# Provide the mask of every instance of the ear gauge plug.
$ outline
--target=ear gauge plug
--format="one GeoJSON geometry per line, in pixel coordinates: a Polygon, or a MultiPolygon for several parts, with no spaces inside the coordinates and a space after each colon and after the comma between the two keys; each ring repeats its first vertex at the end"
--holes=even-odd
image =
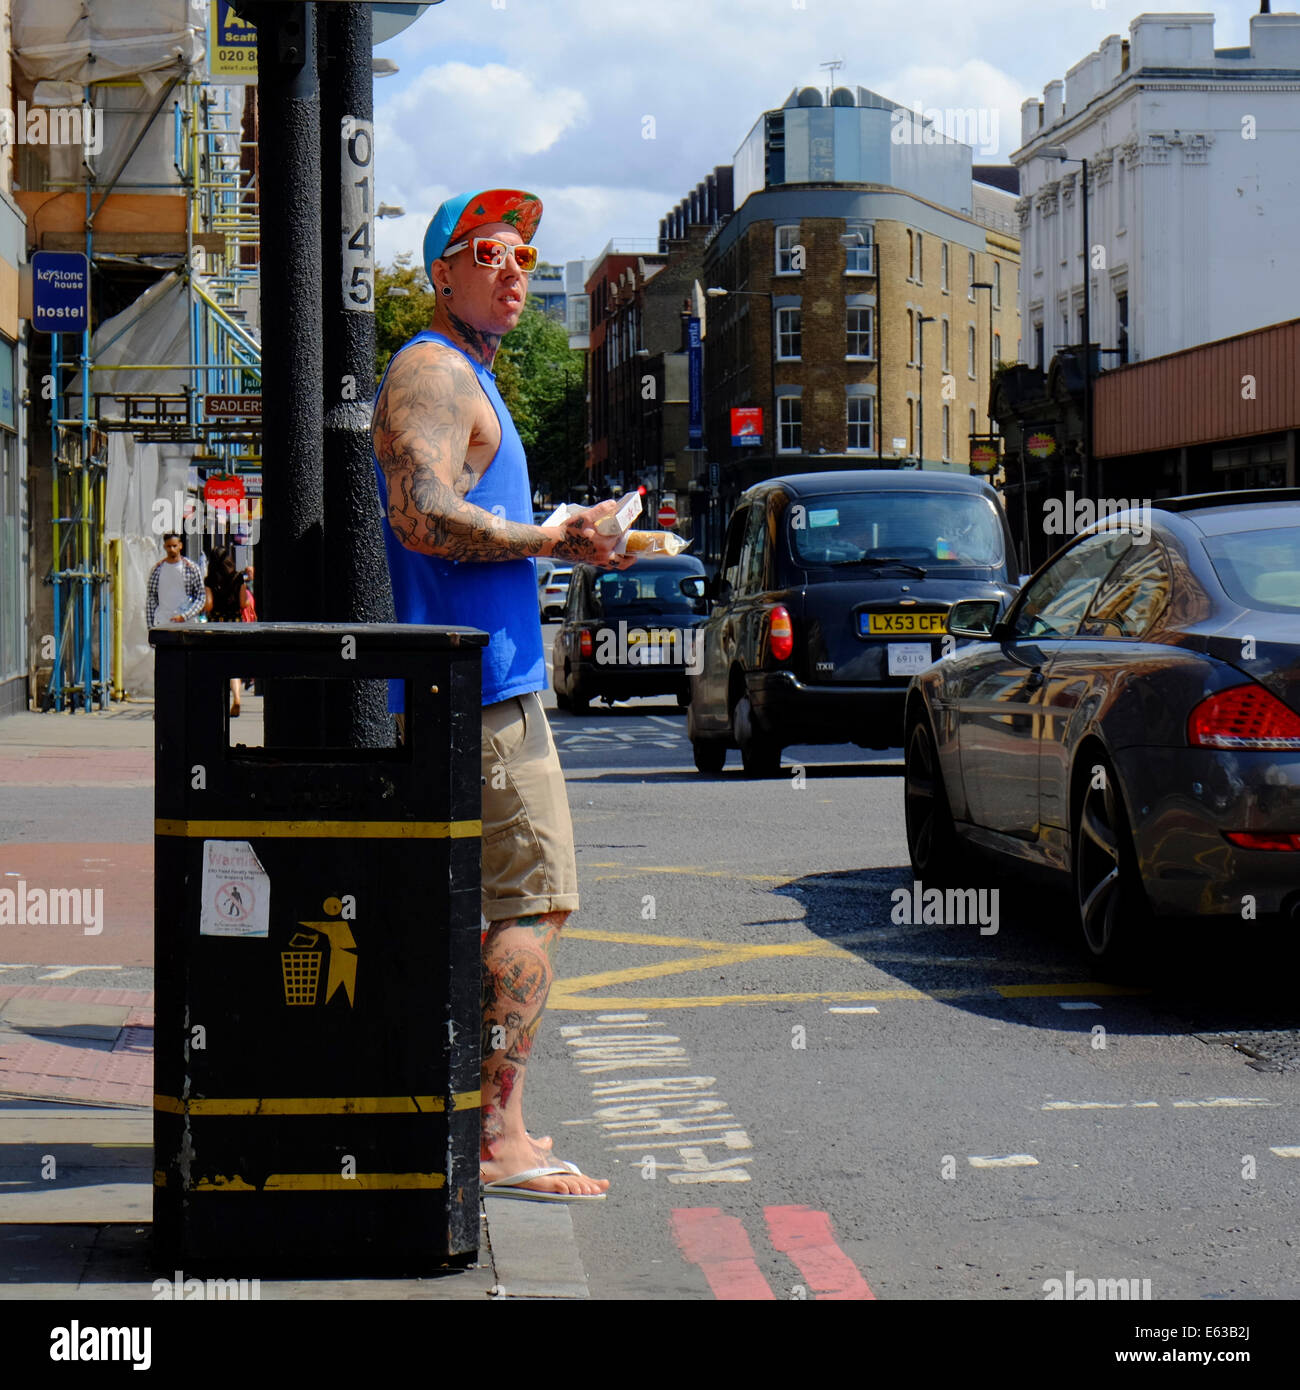
{"type": "Polygon", "coordinates": [[[451,286],[447,286],[442,288],[442,294],[445,296],[450,297],[453,292],[451,286]]]}

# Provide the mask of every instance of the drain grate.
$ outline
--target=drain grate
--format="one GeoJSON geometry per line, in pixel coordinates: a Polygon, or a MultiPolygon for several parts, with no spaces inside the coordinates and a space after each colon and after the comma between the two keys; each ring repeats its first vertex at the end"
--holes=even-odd
{"type": "Polygon", "coordinates": [[[1273,1030],[1257,1032],[1198,1033],[1194,1035],[1202,1042],[1227,1045],[1244,1054],[1252,1060],[1247,1064],[1257,1070],[1274,1072],[1300,1071],[1300,1030],[1273,1030]]]}

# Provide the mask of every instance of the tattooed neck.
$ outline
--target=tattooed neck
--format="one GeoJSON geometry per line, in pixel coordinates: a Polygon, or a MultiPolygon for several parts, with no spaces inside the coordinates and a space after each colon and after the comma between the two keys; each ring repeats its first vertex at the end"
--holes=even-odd
{"type": "Polygon", "coordinates": [[[484,332],[475,328],[448,308],[446,312],[450,336],[459,340],[471,356],[490,369],[501,340],[500,336],[484,332]]]}

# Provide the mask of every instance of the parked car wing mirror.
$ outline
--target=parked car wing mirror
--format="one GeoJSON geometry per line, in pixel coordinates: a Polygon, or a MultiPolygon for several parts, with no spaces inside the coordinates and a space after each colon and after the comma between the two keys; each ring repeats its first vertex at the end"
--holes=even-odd
{"type": "Polygon", "coordinates": [[[997,599],[964,599],[955,602],[949,612],[946,627],[947,632],[956,637],[980,640],[990,640],[997,625],[1002,605],[997,599]]]}
{"type": "Polygon", "coordinates": [[[681,580],[679,585],[680,591],[687,598],[697,600],[705,597],[707,590],[707,583],[703,575],[692,575],[681,580]]]}

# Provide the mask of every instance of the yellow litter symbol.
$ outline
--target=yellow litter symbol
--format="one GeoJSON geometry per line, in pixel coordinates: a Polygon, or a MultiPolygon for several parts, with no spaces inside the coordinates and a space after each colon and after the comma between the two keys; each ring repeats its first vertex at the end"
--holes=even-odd
{"type": "MultiPolygon", "coordinates": [[[[286,1005],[314,1005],[317,999],[324,950],[315,949],[324,934],[329,944],[329,969],[324,1003],[328,1003],[340,986],[345,990],[350,1006],[354,1008],[357,964],[355,939],[346,920],[300,922],[299,926],[310,929],[294,933],[281,957],[286,1005]]],[[[338,898],[329,898],[323,906],[327,912],[341,910],[338,898]]]]}

